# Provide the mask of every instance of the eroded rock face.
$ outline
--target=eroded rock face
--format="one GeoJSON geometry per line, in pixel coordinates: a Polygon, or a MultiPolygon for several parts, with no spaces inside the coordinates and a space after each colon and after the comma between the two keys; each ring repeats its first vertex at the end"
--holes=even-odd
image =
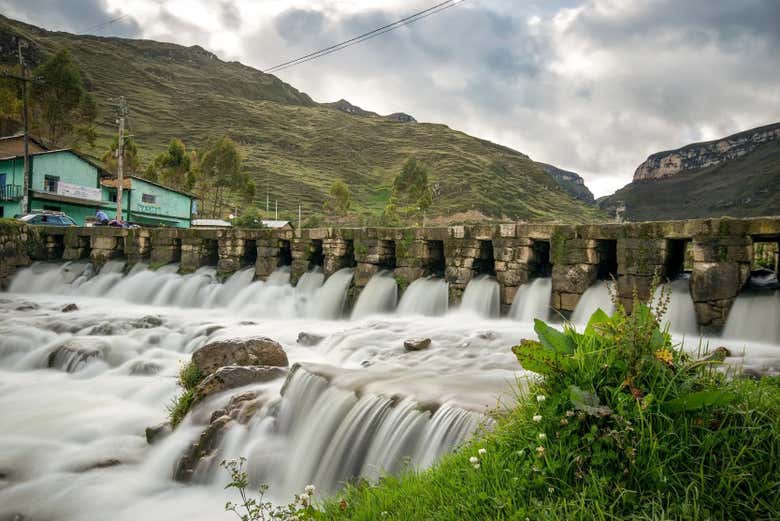
{"type": "Polygon", "coordinates": [[[145,436],[148,444],[151,445],[158,441],[162,440],[169,435],[172,431],[171,425],[168,421],[154,426],[145,428],[145,436]]]}
{"type": "Polygon", "coordinates": [[[273,339],[263,337],[246,339],[231,339],[214,341],[202,347],[193,353],[192,359],[200,371],[201,375],[208,376],[222,367],[231,366],[262,366],[285,367],[289,365],[287,356],[281,345],[273,339]]]}
{"type": "Polygon", "coordinates": [[[284,377],[287,372],[283,367],[261,366],[226,366],[218,369],[199,383],[195,390],[196,396],[201,399],[216,393],[256,383],[261,383],[284,377]]]}
{"type": "Polygon", "coordinates": [[[212,413],[210,422],[199,438],[189,448],[179,460],[174,471],[174,479],[183,482],[191,482],[200,468],[205,472],[219,461],[218,449],[225,434],[234,422],[245,424],[262,405],[257,393],[250,391],[233,396],[227,406],[212,413]]]}
{"type": "Polygon", "coordinates": [[[704,168],[716,165],[739,158],[750,153],[763,143],[780,139],[780,124],[774,124],[738,133],[719,140],[688,145],[680,149],[653,154],[637,168],[633,180],[636,181],[652,179],[659,179],[679,174],[684,171],[704,168]]]}
{"type": "Polygon", "coordinates": [[[66,305],[61,308],[61,312],[66,313],[77,311],[79,309],[77,305],[75,303],[71,303],[66,305]]]}

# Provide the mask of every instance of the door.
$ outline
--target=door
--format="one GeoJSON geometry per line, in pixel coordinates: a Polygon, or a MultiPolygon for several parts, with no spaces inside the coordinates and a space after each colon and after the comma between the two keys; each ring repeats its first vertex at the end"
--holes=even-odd
{"type": "Polygon", "coordinates": [[[6,174],[4,173],[0,173],[0,200],[5,200],[7,196],[6,191],[6,174]]]}

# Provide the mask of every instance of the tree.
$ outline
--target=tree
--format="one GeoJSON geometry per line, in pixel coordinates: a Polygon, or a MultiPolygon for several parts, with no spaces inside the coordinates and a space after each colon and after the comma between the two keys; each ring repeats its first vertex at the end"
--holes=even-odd
{"type": "Polygon", "coordinates": [[[234,218],[232,222],[234,227],[243,228],[261,228],[265,227],[262,221],[262,215],[259,209],[255,207],[251,207],[245,211],[239,216],[234,218]]]}
{"type": "Polygon", "coordinates": [[[197,163],[197,156],[192,152],[188,153],[185,145],[179,138],[173,138],[170,142],[167,149],[156,157],[148,166],[144,175],[148,180],[159,182],[165,185],[178,190],[189,191],[193,189],[197,181],[197,175],[194,167],[197,163]]]}
{"type": "Polygon", "coordinates": [[[228,193],[237,192],[244,197],[251,190],[254,185],[247,174],[242,171],[242,158],[234,141],[227,136],[224,137],[210,144],[203,153],[200,164],[200,170],[203,183],[209,188],[210,195],[213,199],[213,207],[212,216],[218,217],[225,202],[225,197],[228,193]]]}
{"type": "MultiPolygon", "coordinates": [[[[140,164],[137,147],[134,139],[130,137],[124,141],[123,152],[123,173],[129,175],[133,175],[140,172],[140,164]]],[[[117,158],[118,138],[115,137],[109,148],[101,158],[107,171],[117,174],[117,158]]]]}
{"type": "MultiPolygon", "coordinates": [[[[13,79],[0,77],[0,132],[3,135],[9,135],[19,131],[22,127],[22,111],[23,103],[21,97],[19,81],[13,79]]],[[[7,72],[12,74],[19,75],[19,67],[9,67],[5,66],[0,68],[0,72],[7,72]]]]}
{"type": "Polygon", "coordinates": [[[86,141],[93,147],[96,133],[93,123],[97,115],[97,108],[93,97],[87,92],[78,66],[66,48],[53,55],[34,70],[33,76],[41,80],[32,83],[31,99],[33,130],[51,146],[78,146],[79,142],[86,141]]]}
{"type": "Polygon", "coordinates": [[[349,188],[344,182],[337,180],[333,182],[329,191],[329,199],[325,202],[324,207],[325,211],[331,214],[339,216],[346,216],[351,206],[351,193],[349,188]]]}
{"type": "Polygon", "coordinates": [[[410,157],[404,164],[401,170],[394,179],[392,194],[383,214],[383,220],[398,220],[398,206],[404,208],[407,216],[411,214],[418,215],[426,211],[432,204],[433,199],[429,183],[429,170],[427,166],[410,157]]]}

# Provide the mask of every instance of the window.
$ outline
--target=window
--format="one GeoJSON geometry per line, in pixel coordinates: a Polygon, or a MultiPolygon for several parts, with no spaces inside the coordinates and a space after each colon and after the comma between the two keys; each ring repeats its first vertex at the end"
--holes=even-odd
{"type": "Polygon", "coordinates": [[[151,194],[142,194],[142,202],[148,204],[156,204],[156,196],[151,194]]]}
{"type": "Polygon", "coordinates": [[[4,216],[4,207],[2,206],[0,206],[0,218],[3,218],[4,216]]]}
{"type": "Polygon", "coordinates": [[[115,191],[109,193],[109,201],[112,202],[116,203],[118,199],[117,193],[115,191]]]}
{"type": "Polygon", "coordinates": [[[55,176],[45,175],[44,189],[45,191],[55,193],[57,192],[58,183],[60,179],[60,176],[55,176]]]}

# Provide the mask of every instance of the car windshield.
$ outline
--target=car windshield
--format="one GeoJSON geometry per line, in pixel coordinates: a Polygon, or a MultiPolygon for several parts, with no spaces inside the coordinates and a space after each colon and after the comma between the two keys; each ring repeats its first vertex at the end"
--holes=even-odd
{"type": "Polygon", "coordinates": [[[75,221],[71,218],[67,216],[61,216],[60,218],[63,224],[70,225],[74,225],[76,224],[75,221]]]}

